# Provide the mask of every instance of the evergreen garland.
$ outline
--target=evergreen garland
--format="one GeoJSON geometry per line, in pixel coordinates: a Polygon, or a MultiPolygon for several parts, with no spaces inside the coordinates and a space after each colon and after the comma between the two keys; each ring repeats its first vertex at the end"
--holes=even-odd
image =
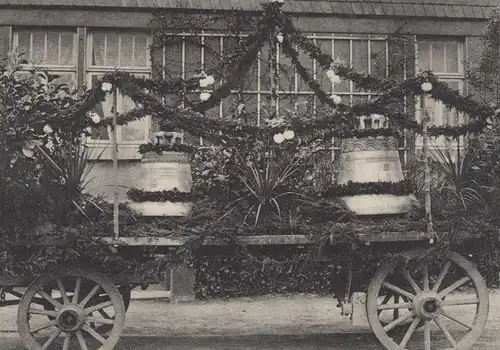
{"type": "Polygon", "coordinates": [[[359,183],[350,181],[346,184],[340,185],[333,185],[325,191],[324,196],[328,198],[361,195],[376,195],[385,194],[396,195],[398,196],[411,194],[415,192],[415,188],[411,181],[405,180],[397,182],[375,182],[359,183]]]}
{"type": "Polygon", "coordinates": [[[152,152],[153,153],[170,152],[174,152],[193,153],[195,149],[192,145],[186,144],[176,144],[178,143],[170,144],[160,144],[146,143],[148,144],[143,144],[139,146],[138,153],[143,154],[152,152]]]}
{"type": "Polygon", "coordinates": [[[198,196],[190,192],[182,192],[175,188],[173,190],[153,191],[146,191],[135,188],[131,188],[127,193],[129,199],[135,202],[144,202],[148,201],[159,202],[191,202],[199,198],[198,196]]]}

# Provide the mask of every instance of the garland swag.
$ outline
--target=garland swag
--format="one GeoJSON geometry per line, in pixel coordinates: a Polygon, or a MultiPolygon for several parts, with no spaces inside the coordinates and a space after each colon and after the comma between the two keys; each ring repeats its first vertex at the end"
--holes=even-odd
{"type": "Polygon", "coordinates": [[[129,199],[135,202],[144,202],[148,201],[159,202],[191,202],[199,199],[199,197],[190,192],[182,192],[175,188],[173,190],[153,191],[146,191],[135,188],[131,188],[127,193],[129,199]]]}
{"type": "Polygon", "coordinates": [[[146,143],[148,144],[143,144],[139,146],[138,153],[142,154],[149,153],[173,152],[193,153],[195,149],[192,145],[186,144],[180,144],[176,143],[172,144],[160,144],[146,143]]]}
{"type": "Polygon", "coordinates": [[[397,195],[406,195],[414,193],[415,191],[414,185],[408,180],[404,180],[397,182],[377,182],[357,183],[350,181],[347,184],[330,186],[324,193],[324,197],[328,198],[361,195],[380,195],[384,194],[397,195]]]}

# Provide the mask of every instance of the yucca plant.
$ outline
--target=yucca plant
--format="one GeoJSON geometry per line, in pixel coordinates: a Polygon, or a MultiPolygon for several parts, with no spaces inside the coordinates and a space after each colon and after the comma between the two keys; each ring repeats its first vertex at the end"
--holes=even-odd
{"type": "Polygon", "coordinates": [[[89,210],[93,209],[104,214],[98,199],[85,191],[86,188],[91,181],[90,174],[95,165],[97,160],[101,157],[106,148],[101,149],[95,158],[92,153],[97,151],[89,147],[82,142],[77,141],[75,142],[68,142],[58,146],[51,152],[41,147],[37,147],[39,152],[42,154],[48,165],[45,169],[45,179],[61,190],[63,197],[69,201],[79,213],[92,222],[90,215],[88,215],[89,210]]]}
{"type": "Polygon", "coordinates": [[[485,186],[481,184],[481,179],[488,175],[485,172],[485,164],[474,151],[470,150],[461,155],[459,147],[455,157],[449,149],[436,149],[431,149],[432,167],[436,175],[434,185],[439,193],[443,195],[450,200],[454,200],[466,210],[486,207],[486,202],[484,196],[485,186]]]}
{"type": "Polygon", "coordinates": [[[277,148],[272,148],[267,152],[261,152],[257,155],[245,157],[238,149],[234,148],[234,170],[242,185],[242,189],[238,193],[238,197],[229,204],[226,212],[221,219],[234,212],[244,212],[243,224],[246,223],[249,217],[254,216],[254,220],[253,226],[256,226],[266,218],[275,215],[281,220],[284,216],[285,208],[289,208],[291,201],[306,201],[307,197],[292,189],[292,180],[302,166],[301,162],[302,158],[291,152],[277,148]]]}

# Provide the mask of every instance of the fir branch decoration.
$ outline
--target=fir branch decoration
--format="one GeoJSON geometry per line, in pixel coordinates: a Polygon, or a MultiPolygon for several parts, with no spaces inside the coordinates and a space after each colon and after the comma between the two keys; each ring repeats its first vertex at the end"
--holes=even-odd
{"type": "Polygon", "coordinates": [[[143,144],[139,146],[138,153],[143,154],[151,152],[153,153],[170,152],[194,153],[195,149],[192,145],[186,144],[176,144],[178,143],[170,144],[160,144],[146,143],[148,144],[143,144]]]}
{"type": "Polygon", "coordinates": [[[346,184],[340,185],[334,185],[325,191],[324,196],[328,198],[361,195],[378,195],[382,194],[401,195],[407,195],[413,193],[415,190],[414,186],[409,180],[403,180],[398,182],[377,182],[357,183],[350,181],[346,184]]]}
{"type": "Polygon", "coordinates": [[[173,190],[153,191],[146,191],[135,188],[131,188],[127,193],[129,199],[135,202],[144,202],[148,201],[159,202],[191,202],[199,198],[198,196],[190,192],[182,192],[175,188],[173,190]]]}

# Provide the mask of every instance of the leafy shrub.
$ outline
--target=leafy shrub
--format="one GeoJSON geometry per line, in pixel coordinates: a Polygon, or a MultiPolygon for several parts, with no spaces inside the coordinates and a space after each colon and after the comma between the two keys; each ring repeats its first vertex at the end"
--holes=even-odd
{"type": "Polygon", "coordinates": [[[333,262],[311,262],[300,256],[295,259],[290,259],[285,263],[278,263],[259,261],[243,255],[228,257],[204,257],[197,260],[195,265],[197,278],[196,293],[199,298],[220,298],[263,295],[270,294],[304,293],[331,294],[338,288],[339,280],[343,268],[338,264],[333,262]]]}

